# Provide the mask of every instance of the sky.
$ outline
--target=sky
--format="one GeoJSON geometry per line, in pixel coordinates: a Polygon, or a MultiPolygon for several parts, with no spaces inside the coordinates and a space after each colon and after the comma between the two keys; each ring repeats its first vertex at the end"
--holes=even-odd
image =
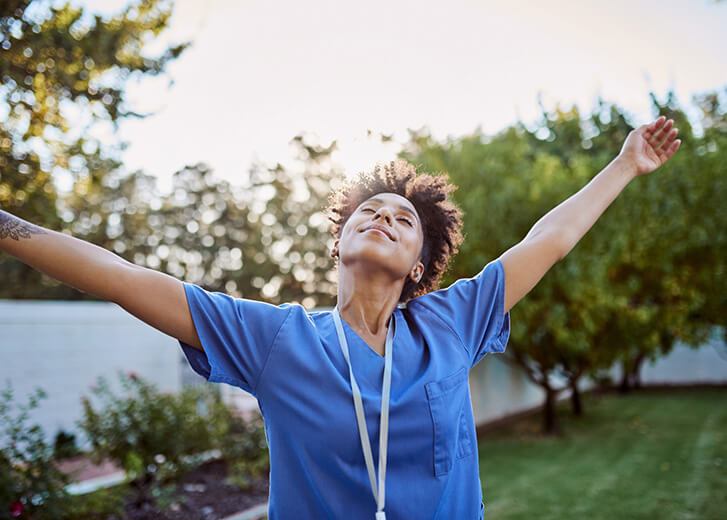
{"type": "MultiPolygon", "coordinates": [[[[239,184],[253,162],[293,164],[290,140],[301,131],[317,137],[323,145],[336,138],[340,150],[333,157],[349,176],[394,158],[409,129],[427,127],[435,138],[458,137],[479,128],[491,136],[519,119],[532,124],[539,116],[538,95],[547,108],[576,106],[588,114],[599,96],[626,109],[636,126],[653,120],[647,92],[654,91],[661,100],[673,88],[680,103],[689,103],[694,94],[727,86],[727,2],[716,3],[712,0],[579,1],[480,1],[414,2],[369,0],[362,2],[305,1],[177,0],[169,31],[148,52],[152,54],[166,44],[192,40],[192,47],[168,67],[168,76],[129,82],[126,96],[133,109],[155,113],[145,119],[124,121],[117,136],[130,144],[122,154],[127,170],[141,169],[158,177],[161,190],[169,189],[172,173],[189,164],[208,162],[218,177],[239,184]],[[366,132],[394,134],[395,142],[382,144],[366,132]]],[[[75,0],[101,14],[116,12],[128,3],[124,0],[75,0]]]]}

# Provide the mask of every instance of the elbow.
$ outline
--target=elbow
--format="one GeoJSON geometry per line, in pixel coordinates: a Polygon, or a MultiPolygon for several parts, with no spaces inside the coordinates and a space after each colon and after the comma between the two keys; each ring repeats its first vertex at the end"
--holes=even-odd
{"type": "Polygon", "coordinates": [[[563,260],[570,252],[575,246],[577,242],[566,230],[561,230],[558,234],[554,239],[554,242],[558,245],[556,245],[558,254],[557,261],[563,260]]]}
{"type": "Polygon", "coordinates": [[[557,261],[561,261],[571,252],[578,242],[577,240],[574,240],[572,235],[568,231],[564,229],[559,231],[558,235],[554,238],[554,242],[556,245],[557,257],[557,261]]]}
{"type": "Polygon", "coordinates": [[[557,228],[555,229],[543,229],[535,231],[530,238],[537,237],[538,240],[542,240],[547,245],[547,249],[554,263],[559,261],[565,258],[575,245],[572,235],[565,228],[557,228]]]}

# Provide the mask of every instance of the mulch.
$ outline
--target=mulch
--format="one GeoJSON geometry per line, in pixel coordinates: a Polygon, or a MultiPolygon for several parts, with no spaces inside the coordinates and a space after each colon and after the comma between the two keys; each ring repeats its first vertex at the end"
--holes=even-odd
{"type": "Polygon", "coordinates": [[[268,498],[269,481],[267,472],[253,481],[248,489],[243,490],[236,486],[226,483],[227,469],[225,461],[217,460],[205,463],[185,475],[176,485],[176,491],[172,505],[163,510],[146,503],[140,507],[134,502],[132,493],[126,498],[123,520],[218,520],[266,502],[268,498]]]}

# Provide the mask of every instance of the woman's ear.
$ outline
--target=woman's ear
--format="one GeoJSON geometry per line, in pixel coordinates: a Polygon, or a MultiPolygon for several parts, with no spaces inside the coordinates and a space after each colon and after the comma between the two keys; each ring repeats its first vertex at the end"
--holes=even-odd
{"type": "Polygon", "coordinates": [[[416,265],[410,276],[412,280],[416,283],[420,283],[422,276],[423,278],[424,267],[423,263],[419,261],[416,265]]]}

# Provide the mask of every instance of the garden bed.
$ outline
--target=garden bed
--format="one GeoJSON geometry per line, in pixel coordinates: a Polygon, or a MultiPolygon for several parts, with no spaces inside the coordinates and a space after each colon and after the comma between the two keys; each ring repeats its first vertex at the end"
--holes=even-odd
{"type": "MultiPolygon", "coordinates": [[[[247,488],[243,489],[227,481],[228,471],[226,462],[222,459],[204,463],[186,474],[174,485],[173,492],[164,499],[168,506],[162,508],[147,502],[141,505],[135,503],[134,494],[130,492],[129,485],[123,484],[109,489],[97,491],[88,496],[86,500],[118,500],[123,502],[124,520],[212,520],[221,519],[265,502],[268,498],[269,481],[267,471],[257,478],[253,478],[247,488]]],[[[109,515],[108,520],[120,518],[115,515],[109,515]]]]}
{"type": "Polygon", "coordinates": [[[120,374],[122,394],[113,394],[107,382],[101,378],[93,392],[97,405],[88,398],[83,398],[84,416],[78,423],[92,450],[80,454],[73,435],[60,432],[51,446],[40,426],[28,424],[29,413],[45,395],[41,388],[29,397],[27,404],[13,403],[13,389],[7,388],[0,396],[0,515],[3,509],[19,520],[119,520],[123,519],[218,520],[267,503],[269,464],[264,425],[260,416],[242,418],[224,403],[218,393],[209,388],[187,388],[176,394],[163,393],[136,376],[120,374]]]}

